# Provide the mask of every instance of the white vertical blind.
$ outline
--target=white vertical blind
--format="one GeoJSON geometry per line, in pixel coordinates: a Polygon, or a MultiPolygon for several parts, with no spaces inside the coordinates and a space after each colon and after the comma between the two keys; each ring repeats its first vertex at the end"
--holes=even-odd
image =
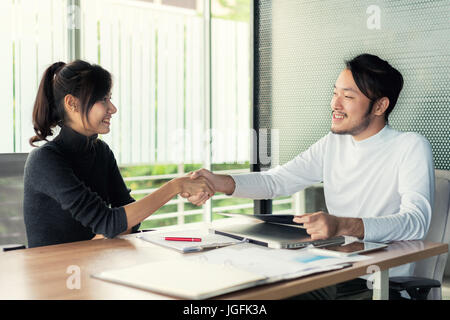
{"type": "Polygon", "coordinates": [[[16,117],[19,121],[16,125],[16,134],[17,140],[16,148],[23,150],[28,148],[27,138],[31,137],[34,133],[32,127],[31,117],[32,113],[33,105],[38,86],[38,77],[37,73],[38,67],[37,51],[38,45],[37,41],[38,33],[37,23],[38,15],[38,7],[36,1],[28,0],[23,0],[17,4],[21,14],[19,19],[15,20],[17,24],[17,49],[15,57],[17,62],[16,102],[16,117]],[[29,56],[33,56],[32,60],[29,56]]]}
{"type": "Polygon", "coordinates": [[[1,137],[0,142],[0,152],[14,152],[14,129],[13,112],[14,108],[13,93],[13,52],[12,29],[12,1],[0,1],[0,19],[2,26],[0,29],[0,59],[2,66],[0,77],[0,108],[1,112],[0,121],[0,133],[1,137]]]}
{"type": "Polygon", "coordinates": [[[224,162],[240,162],[249,161],[250,148],[249,144],[250,110],[250,97],[249,92],[250,88],[249,41],[249,28],[247,23],[216,19],[212,19],[212,65],[213,135],[213,162],[217,163],[224,162]]]}
{"type": "Polygon", "coordinates": [[[251,126],[251,121],[250,117],[251,113],[251,102],[250,89],[251,80],[250,76],[251,64],[249,44],[250,38],[250,30],[247,22],[237,22],[236,25],[237,29],[236,36],[237,41],[236,56],[238,57],[236,63],[237,68],[236,83],[236,93],[237,97],[236,110],[235,108],[238,135],[236,142],[237,155],[235,159],[236,162],[243,163],[250,160],[250,139],[251,137],[249,129],[251,126]]]}
{"type": "Polygon", "coordinates": [[[184,148],[185,162],[190,163],[199,162],[199,155],[203,155],[203,149],[204,137],[202,134],[203,130],[204,116],[203,107],[204,85],[202,80],[202,76],[204,72],[204,50],[202,50],[203,35],[202,28],[203,24],[201,20],[195,17],[188,17],[186,21],[186,75],[185,88],[186,92],[185,127],[184,148]]]}
{"type": "Polygon", "coordinates": [[[0,110],[0,122],[2,138],[0,144],[0,153],[29,152],[32,148],[28,142],[30,137],[34,135],[32,123],[32,111],[39,84],[44,71],[55,61],[66,61],[67,36],[66,29],[66,6],[64,1],[56,0],[43,0],[39,1],[29,0],[5,0],[0,2],[0,56],[2,63],[2,67],[0,75],[0,88],[1,92],[0,99],[1,106],[0,110]]]}
{"type": "MultiPolygon", "coordinates": [[[[99,0],[82,2],[83,12],[90,12],[85,16],[100,22],[100,58],[99,63],[112,72],[116,80],[113,90],[114,101],[119,110],[113,120],[111,134],[103,137],[110,145],[121,164],[160,163],[201,163],[204,156],[205,133],[203,127],[204,100],[203,65],[202,19],[190,10],[163,10],[160,6],[130,2],[126,4],[120,1],[104,1],[102,6],[98,6],[99,0]]],[[[243,162],[249,160],[249,115],[250,111],[249,86],[249,23],[213,19],[213,78],[212,82],[214,127],[213,138],[214,162],[243,162]]],[[[83,48],[95,47],[99,44],[95,37],[84,37],[83,48]]],[[[94,26],[98,23],[92,21],[87,24],[94,26]]]]}

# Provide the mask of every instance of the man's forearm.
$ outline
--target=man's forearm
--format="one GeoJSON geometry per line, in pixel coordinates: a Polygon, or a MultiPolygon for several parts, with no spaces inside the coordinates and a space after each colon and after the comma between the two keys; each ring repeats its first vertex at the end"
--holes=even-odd
{"type": "Polygon", "coordinates": [[[338,225],[337,232],[336,236],[343,236],[343,235],[356,237],[360,239],[364,239],[364,226],[363,222],[361,218],[353,218],[339,217],[338,220],[338,225]]]}

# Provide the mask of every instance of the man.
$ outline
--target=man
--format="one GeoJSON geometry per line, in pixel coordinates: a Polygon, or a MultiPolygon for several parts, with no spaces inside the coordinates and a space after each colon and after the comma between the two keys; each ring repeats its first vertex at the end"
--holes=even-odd
{"type": "MultiPolygon", "coordinates": [[[[335,83],[331,102],[332,116],[331,131],[308,149],[286,164],[267,171],[240,175],[217,175],[203,168],[191,174],[192,179],[202,176],[208,179],[216,190],[237,197],[257,199],[268,199],[292,194],[313,184],[323,181],[326,204],[329,212],[316,212],[294,217],[294,222],[303,223],[312,239],[323,239],[344,235],[375,242],[421,239],[425,237],[430,224],[434,195],[434,173],[431,146],[424,137],[416,133],[405,133],[392,129],[388,124],[388,118],[396,103],[403,84],[403,76],[387,62],[374,55],[362,54],[347,62],[335,83]]],[[[409,264],[389,270],[391,276],[412,275],[414,264],[409,264]]],[[[193,204],[202,205],[210,195],[188,197],[193,204]]]]}

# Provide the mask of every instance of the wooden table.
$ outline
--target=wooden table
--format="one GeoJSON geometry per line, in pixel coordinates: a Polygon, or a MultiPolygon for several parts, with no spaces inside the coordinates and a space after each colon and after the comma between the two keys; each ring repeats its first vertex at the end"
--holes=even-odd
{"type": "MultiPolygon", "coordinates": [[[[93,240],[0,253],[0,299],[172,299],[174,298],[151,292],[111,283],[90,277],[90,275],[105,270],[131,266],[136,264],[180,257],[181,253],[148,243],[129,235],[122,238],[93,240]]],[[[380,290],[374,290],[374,299],[388,299],[388,269],[394,267],[448,252],[448,244],[419,241],[402,241],[389,244],[388,248],[368,255],[371,259],[358,262],[347,268],[252,288],[216,297],[216,299],[281,299],[356,278],[369,273],[375,268],[380,271],[374,274],[380,283],[380,290]]],[[[209,228],[208,224],[201,223],[182,226],[184,228],[209,228]]],[[[179,229],[178,225],[167,230],[179,229]]]]}

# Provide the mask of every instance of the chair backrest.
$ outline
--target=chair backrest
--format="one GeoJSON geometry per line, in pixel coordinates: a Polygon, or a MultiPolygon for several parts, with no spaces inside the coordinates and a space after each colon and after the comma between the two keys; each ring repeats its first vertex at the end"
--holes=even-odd
{"type": "Polygon", "coordinates": [[[22,244],[27,245],[26,231],[23,219],[23,183],[24,167],[28,154],[26,153],[15,153],[11,154],[0,154],[0,245],[13,244],[22,244]]]}
{"type": "MultiPolygon", "coordinates": [[[[450,243],[450,220],[449,216],[450,212],[450,171],[440,170],[435,170],[435,198],[433,214],[429,230],[425,240],[435,242],[450,243]]],[[[440,281],[441,283],[444,275],[450,275],[450,264],[447,258],[449,253],[447,253],[417,262],[414,273],[415,276],[430,278],[440,281]]],[[[441,291],[439,287],[430,292],[428,299],[441,299],[441,291]]]]}

